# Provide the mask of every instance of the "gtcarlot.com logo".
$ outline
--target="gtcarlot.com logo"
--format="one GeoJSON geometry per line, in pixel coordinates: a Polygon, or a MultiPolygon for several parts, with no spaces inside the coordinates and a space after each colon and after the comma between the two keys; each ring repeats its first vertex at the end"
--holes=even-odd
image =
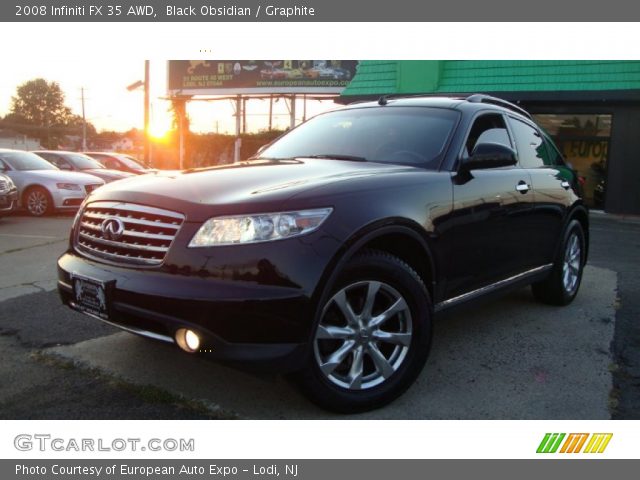
{"type": "Polygon", "coordinates": [[[551,454],[558,453],[603,453],[607,447],[613,435],[612,433],[571,433],[567,435],[566,433],[546,433],[537,449],[536,453],[547,453],[551,454]]]}

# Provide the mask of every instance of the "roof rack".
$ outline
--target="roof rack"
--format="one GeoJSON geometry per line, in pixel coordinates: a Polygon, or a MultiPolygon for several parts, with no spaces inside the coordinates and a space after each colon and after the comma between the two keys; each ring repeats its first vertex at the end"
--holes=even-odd
{"type": "Polygon", "coordinates": [[[531,115],[526,111],[520,107],[512,103],[502,99],[488,95],[484,94],[474,94],[467,97],[466,100],[472,103],[486,103],[500,106],[511,110],[521,114],[527,118],[532,119],[531,115]]]}

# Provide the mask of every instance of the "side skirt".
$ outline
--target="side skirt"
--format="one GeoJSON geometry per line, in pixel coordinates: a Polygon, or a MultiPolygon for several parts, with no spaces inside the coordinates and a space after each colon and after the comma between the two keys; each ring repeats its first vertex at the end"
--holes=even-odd
{"type": "Polygon", "coordinates": [[[483,287],[443,301],[436,304],[434,308],[435,313],[439,313],[481,298],[490,297],[494,294],[501,294],[506,291],[532,283],[538,280],[542,280],[552,268],[554,264],[547,264],[526,271],[483,287]]]}

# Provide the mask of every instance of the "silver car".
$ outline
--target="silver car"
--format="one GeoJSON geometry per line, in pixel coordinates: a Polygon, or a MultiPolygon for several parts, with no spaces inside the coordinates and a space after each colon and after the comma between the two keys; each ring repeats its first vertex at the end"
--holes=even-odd
{"type": "Polygon", "coordinates": [[[36,154],[62,170],[69,171],[75,171],[95,175],[108,183],[109,182],[133,176],[134,174],[117,170],[107,169],[97,160],[89,156],[80,153],[65,151],[32,151],[36,154]]]}
{"type": "Polygon", "coordinates": [[[77,209],[87,194],[105,184],[103,180],[95,176],[85,173],[62,171],[42,158],[32,153],[18,150],[0,149],[0,172],[11,178],[18,189],[18,201],[32,216],[42,216],[55,210],[70,210],[77,209]]]}

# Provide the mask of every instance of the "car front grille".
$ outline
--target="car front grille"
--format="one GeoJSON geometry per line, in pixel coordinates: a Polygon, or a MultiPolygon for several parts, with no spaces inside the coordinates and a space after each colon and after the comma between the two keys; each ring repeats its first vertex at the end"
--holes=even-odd
{"type": "Polygon", "coordinates": [[[82,212],[75,239],[75,247],[78,252],[87,256],[119,264],[128,264],[152,266],[161,264],[184,220],[184,215],[176,212],[130,203],[98,201],[89,203],[82,212]]]}
{"type": "Polygon", "coordinates": [[[6,180],[0,179],[0,192],[5,192],[9,190],[8,183],[6,180]]]}

